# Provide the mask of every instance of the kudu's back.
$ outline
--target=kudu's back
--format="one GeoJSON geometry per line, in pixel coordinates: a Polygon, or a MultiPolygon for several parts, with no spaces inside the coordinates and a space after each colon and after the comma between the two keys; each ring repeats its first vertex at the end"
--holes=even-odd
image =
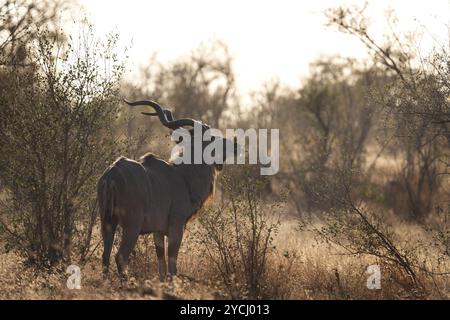
{"type": "Polygon", "coordinates": [[[160,231],[166,227],[170,206],[170,199],[165,199],[167,192],[170,188],[167,182],[167,175],[171,175],[169,171],[154,170],[147,168],[140,162],[122,157],[120,157],[106,170],[98,182],[97,189],[102,227],[119,223],[122,227],[131,226],[139,227],[141,233],[147,233],[155,231],[160,231]]]}

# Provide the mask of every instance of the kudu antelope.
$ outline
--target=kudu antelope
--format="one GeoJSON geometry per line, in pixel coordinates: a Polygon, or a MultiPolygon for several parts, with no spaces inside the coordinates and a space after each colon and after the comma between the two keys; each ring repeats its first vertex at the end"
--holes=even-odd
{"type": "MultiPolygon", "coordinates": [[[[102,259],[104,275],[108,273],[110,257],[116,228],[119,224],[122,229],[122,237],[116,257],[116,262],[119,275],[126,278],[126,270],[129,256],[135,245],[139,235],[153,233],[158,263],[159,274],[162,281],[166,278],[167,268],[165,252],[165,235],[168,239],[168,275],[175,275],[177,271],[177,257],[186,223],[202,206],[209,196],[213,194],[216,175],[222,168],[222,164],[194,164],[194,162],[178,164],[167,162],[148,152],[137,161],[120,157],[105,171],[99,180],[97,188],[104,248],[102,259]]],[[[189,118],[175,119],[170,110],[163,108],[155,102],[147,100],[132,102],[124,101],[131,106],[151,106],[155,112],[141,112],[146,115],[158,117],[162,125],[172,130],[184,127],[193,127],[188,131],[193,140],[194,131],[194,123],[201,124],[202,133],[211,128],[205,124],[189,118]]],[[[216,137],[208,141],[202,141],[202,149],[217,139],[222,139],[224,162],[230,154],[229,150],[233,150],[233,156],[236,151],[236,145],[234,140],[216,137]]]]}

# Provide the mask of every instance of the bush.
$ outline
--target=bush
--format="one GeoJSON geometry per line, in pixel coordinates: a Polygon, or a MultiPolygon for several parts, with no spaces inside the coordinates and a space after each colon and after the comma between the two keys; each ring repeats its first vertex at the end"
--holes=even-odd
{"type": "Polygon", "coordinates": [[[87,254],[96,215],[95,187],[97,178],[119,151],[113,133],[114,122],[117,112],[118,83],[123,69],[114,52],[117,36],[111,36],[104,43],[94,38],[92,28],[88,26],[80,33],[80,39],[65,41],[63,34],[51,34],[43,30],[34,44],[28,48],[33,59],[28,67],[3,68],[0,72],[0,116],[2,120],[0,138],[0,177],[8,193],[1,206],[0,224],[9,247],[17,249],[31,262],[41,265],[53,265],[62,259],[70,260],[73,247],[82,258],[87,254]]]}
{"type": "Polygon", "coordinates": [[[321,222],[318,226],[310,219],[304,218],[300,220],[301,229],[313,232],[320,241],[333,245],[339,253],[359,258],[368,257],[375,258],[393,281],[397,283],[404,292],[411,297],[417,297],[425,293],[426,289],[420,276],[422,271],[427,272],[419,266],[418,254],[421,243],[400,243],[398,234],[387,221],[386,217],[379,212],[374,211],[360,201],[355,204],[349,184],[342,180],[342,184],[347,191],[345,197],[341,199],[341,206],[331,210],[321,217],[321,222]]]}
{"type": "Polygon", "coordinates": [[[202,229],[198,233],[197,237],[204,251],[212,263],[224,286],[225,290],[231,298],[236,299],[248,298],[253,299],[258,299],[270,296],[269,289],[266,285],[269,265],[267,260],[274,251],[273,239],[277,232],[279,224],[278,216],[273,215],[279,211],[280,204],[264,205],[260,199],[260,194],[267,182],[265,178],[254,178],[249,167],[237,169],[222,179],[222,185],[225,201],[220,205],[207,210],[198,218],[202,229]]]}
{"type": "MultiPolygon", "coordinates": [[[[423,223],[433,210],[433,206],[438,195],[444,192],[443,175],[448,175],[448,149],[450,140],[449,131],[449,101],[448,96],[450,85],[447,74],[449,63],[448,53],[449,49],[447,44],[436,43],[437,48],[423,58],[417,56],[416,39],[409,39],[404,35],[396,33],[394,27],[386,34],[384,43],[378,43],[370,32],[370,25],[365,7],[339,7],[328,10],[327,14],[330,25],[336,27],[341,31],[356,37],[365,45],[369,53],[374,55],[374,64],[380,67],[386,75],[386,84],[375,89],[370,98],[383,117],[379,126],[385,130],[386,138],[384,143],[393,149],[392,153],[402,160],[394,183],[402,189],[399,193],[401,199],[406,198],[406,204],[401,213],[408,214],[410,218],[423,223]]],[[[392,14],[387,17],[391,26],[396,27],[396,16],[392,14]]]]}

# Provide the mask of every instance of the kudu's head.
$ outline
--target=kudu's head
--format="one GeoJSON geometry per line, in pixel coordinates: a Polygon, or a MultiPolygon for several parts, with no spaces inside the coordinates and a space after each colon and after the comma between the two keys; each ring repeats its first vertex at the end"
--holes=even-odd
{"type": "MultiPolygon", "coordinates": [[[[178,130],[180,138],[176,143],[181,143],[184,139],[189,138],[190,143],[187,145],[191,150],[191,156],[192,158],[190,163],[194,163],[194,156],[196,152],[203,152],[208,147],[213,151],[214,159],[220,159],[217,163],[213,163],[218,170],[221,170],[226,160],[230,158],[234,158],[239,152],[242,152],[235,138],[225,138],[218,132],[200,121],[189,118],[175,119],[170,109],[164,108],[157,103],[150,100],[130,101],[124,100],[129,106],[149,106],[153,108],[155,112],[140,112],[143,114],[149,116],[157,116],[159,119],[162,125],[172,130],[176,130],[182,128],[186,130],[178,130]],[[196,150],[195,148],[200,148],[200,150],[196,150]],[[215,154],[217,152],[220,154],[215,154]]],[[[204,159],[202,156],[201,160],[204,164],[204,159]]]]}

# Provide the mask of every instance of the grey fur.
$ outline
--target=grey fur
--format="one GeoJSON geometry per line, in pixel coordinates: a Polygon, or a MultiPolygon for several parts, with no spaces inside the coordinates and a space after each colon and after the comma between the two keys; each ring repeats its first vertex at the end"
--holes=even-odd
{"type": "Polygon", "coordinates": [[[203,205],[209,196],[213,194],[216,175],[222,166],[202,164],[184,164],[176,165],[165,161],[148,152],[137,161],[120,157],[105,171],[99,180],[97,186],[101,223],[101,228],[104,245],[103,260],[103,272],[108,274],[110,256],[116,229],[119,224],[122,229],[122,238],[116,257],[116,262],[119,274],[125,277],[129,256],[135,245],[139,235],[143,234],[154,233],[154,239],[158,261],[159,272],[161,281],[166,278],[167,268],[165,253],[165,235],[168,240],[168,275],[175,275],[177,271],[176,267],[177,257],[186,223],[203,205]]]}

